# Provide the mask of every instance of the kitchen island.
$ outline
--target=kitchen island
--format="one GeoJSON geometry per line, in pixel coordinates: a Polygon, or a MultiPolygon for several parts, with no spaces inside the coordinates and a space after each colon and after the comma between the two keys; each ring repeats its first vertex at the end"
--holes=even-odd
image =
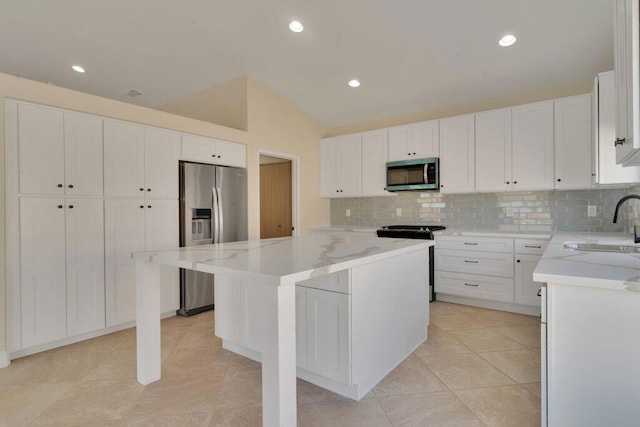
{"type": "Polygon", "coordinates": [[[216,333],[224,335],[227,347],[242,354],[244,349],[251,349],[253,354],[245,354],[262,360],[263,425],[268,426],[288,426],[296,424],[296,367],[300,358],[300,346],[296,347],[296,323],[300,321],[300,313],[296,313],[296,284],[306,281],[307,289],[326,293],[329,298],[313,299],[314,303],[305,305],[317,308],[310,322],[348,322],[350,336],[346,338],[338,333],[339,350],[328,352],[334,355],[346,354],[349,358],[348,364],[341,356],[329,361],[322,359],[326,352],[321,346],[327,342],[327,330],[320,332],[307,348],[307,361],[316,361],[324,365],[309,371],[318,383],[336,381],[333,373],[339,372],[345,387],[343,393],[358,399],[364,391],[370,389],[426,339],[428,320],[428,248],[434,242],[421,240],[383,239],[367,236],[353,236],[342,233],[329,233],[300,237],[229,243],[133,254],[137,270],[136,304],[137,314],[137,380],[145,385],[161,378],[159,280],[159,264],[216,274],[216,281],[226,292],[215,292],[222,299],[216,300],[217,310],[224,311],[224,316],[216,315],[216,333]],[[351,310],[349,318],[340,320],[340,303],[332,304],[340,291],[352,292],[343,300],[351,310]],[[236,305],[233,298],[240,298],[242,304],[236,305]],[[249,310],[227,309],[232,306],[249,310]],[[324,276],[336,278],[323,281],[324,276]],[[234,322],[234,316],[239,316],[239,322],[234,322]],[[339,316],[329,318],[331,312],[339,316]],[[241,328],[233,336],[235,327],[241,328]]]}
{"type": "Polygon", "coordinates": [[[635,246],[631,234],[575,233],[556,233],[534,271],[534,280],[547,283],[542,294],[541,356],[542,360],[542,426],[637,425],[640,418],[640,302],[640,253],[622,253],[572,250],[565,247],[565,243],[635,246]]]}

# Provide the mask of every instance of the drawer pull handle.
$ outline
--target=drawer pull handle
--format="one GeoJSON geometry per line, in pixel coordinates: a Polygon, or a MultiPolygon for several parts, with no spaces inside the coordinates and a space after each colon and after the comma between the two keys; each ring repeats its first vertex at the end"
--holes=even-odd
{"type": "Polygon", "coordinates": [[[464,245],[471,245],[476,246],[479,244],[476,242],[465,242],[464,245]]]}
{"type": "Polygon", "coordinates": [[[541,292],[541,288],[540,288],[537,293],[537,296],[541,297],[542,296],[541,292]]]}
{"type": "Polygon", "coordinates": [[[476,284],[465,283],[465,286],[477,287],[480,285],[476,284]]]}
{"type": "Polygon", "coordinates": [[[465,263],[470,263],[477,264],[478,262],[479,261],[465,260],[465,263]]]}
{"type": "Polygon", "coordinates": [[[541,246],[537,245],[526,245],[523,247],[528,248],[532,248],[541,249],[541,246]]]}

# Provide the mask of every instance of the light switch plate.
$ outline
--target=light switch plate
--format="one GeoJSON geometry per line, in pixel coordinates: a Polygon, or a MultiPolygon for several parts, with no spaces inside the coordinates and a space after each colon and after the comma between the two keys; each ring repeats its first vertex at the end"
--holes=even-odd
{"type": "Polygon", "coordinates": [[[595,217],[597,214],[597,206],[595,205],[588,205],[588,217],[595,217]]]}
{"type": "Polygon", "coordinates": [[[351,215],[351,212],[349,208],[347,208],[345,212],[345,216],[348,217],[352,216],[351,215]]]}
{"type": "Polygon", "coordinates": [[[402,208],[396,208],[396,216],[401,217],[402,215],[402,208]]]}

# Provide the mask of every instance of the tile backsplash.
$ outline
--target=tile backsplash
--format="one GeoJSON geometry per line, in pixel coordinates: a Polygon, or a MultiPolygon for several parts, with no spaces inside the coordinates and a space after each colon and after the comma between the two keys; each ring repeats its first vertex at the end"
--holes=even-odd
{"type": "Polygon", "coordinates": [[[565,231],[588,232],[630,232],[634,223],[640,224],[640,200],[628,200],[621,210],[617,224],[612,223],[616,202],[626,194],[640,194],[640,185],[630,189],[602,189],[563,191],[457,194],[447,194],[428,192],[398,192],[397,196],[362,198],[331,199],[331,225],[374,226],[401,224],[441,224],[451,228],[480,229],[492,229],[510,231],[565,231]],[[595,212],[595,216],[588,216],[589,208],[595,212]],[[346,216],[348,208],[351,216],[346,216]]]}

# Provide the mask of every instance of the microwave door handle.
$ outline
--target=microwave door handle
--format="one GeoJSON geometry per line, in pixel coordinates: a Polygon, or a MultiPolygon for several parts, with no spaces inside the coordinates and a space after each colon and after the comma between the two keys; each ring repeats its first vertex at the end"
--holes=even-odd
{"type": "Polygon", "coordinates": [[[423,166],[423,182],[424,184],[428,184],[428,163],[425,163],[423,166]]]}

